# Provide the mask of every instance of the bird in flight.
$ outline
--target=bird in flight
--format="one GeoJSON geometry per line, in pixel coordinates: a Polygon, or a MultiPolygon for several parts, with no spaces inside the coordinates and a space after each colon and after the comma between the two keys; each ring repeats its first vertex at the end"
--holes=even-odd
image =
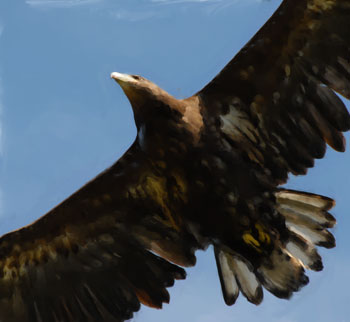
{"type": "Polygon", "coordinates": [[[137,130],[135,142],[118,161],[63,202],[33,223],[0,237],[0,321],[8,322],[87,321],[110,321],[121,322],[131,318],[142,304],[156,308],[169,301],[168,287],[176,280],[186,278],[184,268],[196,265],[195,251],[213,245],[224,301],[229,305],[234,304],[240,292],[253,304],[261,304],[264,289],[281,298],[287,298],[309,282],[304,269],[319,271],[324,267],[316,246],[335,247],[335,239],[328,229],[334,226],[335,218],[327,212],[335,205],[332,199],[315,194],[281,188],[290,173],[297,175],[304,174],[314,165],[314,160],[324,157],[327,144],[337,151],[345,151],[345,142],[342,132],[350,130],[350,116],[338,94],[350,100],[350,0],[284,0],[272,17],[214,79],[201,90],[189,98],[178,100],[142,76],[112,73],[111,77],[119,84],[131,103],[137,130]]]}

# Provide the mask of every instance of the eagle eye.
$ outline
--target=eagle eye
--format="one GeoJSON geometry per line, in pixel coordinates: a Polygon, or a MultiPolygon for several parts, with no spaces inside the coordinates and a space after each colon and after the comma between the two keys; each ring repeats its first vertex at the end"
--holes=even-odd
{"type": "Polygon", "coordinates": [[[142,79],[141,76],[137,75],[132,75],[132,77],[136,80],[141,80],[142,79]]]}

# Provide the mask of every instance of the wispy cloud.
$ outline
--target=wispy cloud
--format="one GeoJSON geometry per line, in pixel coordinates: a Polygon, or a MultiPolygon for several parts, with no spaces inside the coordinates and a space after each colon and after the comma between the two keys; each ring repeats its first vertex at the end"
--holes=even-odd
{"type": "Polygon", "coordinates": [[[140,21],[143,20],[148,19],[156,15],[158,13],[157,12],[153,10],[135,11],[121,9],[111,14],[119,20],[126,20],[132,22],[140,21]]]}
{"type": "Polygon", "coordinates": [[[110,14],[118,20],[126,20],[132,22],[139,21],[156,17],[162,17],[168,11],[162,10],[171,6],[180,6],[185,7],[198,5],[199,9],[204,11],[208,14],[213,14],[237,3],[244,4],[251,4],[270,0],[198,0],[197,0],[142,0],[137,7],[133,6],[131,9],[127,3],[119,2],[115,2],[111,8],[110,14]]]}
{"type": "Polygon", "coordinates": [[[39,9],[58,8],[70,8],[74,7],[101,4],[100,8],[109,8],[109,13],[117,19],[133,22],[164,16],[164,12],[160,7],[177,6],[195,6],[197,5],[208,14],[212,14],[228,7],[236,3],[247,4],[269,1],[270,0],[190,0],[137,0],[139,1],[137,6],[134,5],[136,1],[128,2],[130,0],[50,0],[25,0],[26,4],[39,9]]]}
{"type": "Polygon", "coordinates": [[[27,4],[34,7],[46,7],[67,8],[77,6],[86,5],[101,2],[104,0],[26,0],[26,4],[27,4]]]}
{"type": "Polygon", "coordinates": [[[238,5],[242,6],[247,5],[252,5],[266,1],[271,1],[269,0],[212,0],[147,0],[149,4],[153,4],[155,6],[182,6],[191,5],[193,6],[198,5],[198,7],[209,15],[213,15],[213,14],[221,12],[232,6],[238,5]]]}
{"type": "MultiPolygon", "coordinates": [[[[134,22],[148,19],[156,17],[162,17],[168,12],[166,8],[169,5],[179,5],[209,3],[215,3],[223,0],[141,0],[140,2],[137,7],[133,6],[125,2],[115,2],[110,8],[112,9],[110,13],[112,16],[119,20],[125,20],[130,22],[134,22]]],[[[108,3],[111,4],[111,2],[108,3]]]]}
{"type": "MultiPolygon", "coordinates": [[[[123,6],[123,5],[123,1],[119,2],[119,1],[112,2],[107,0],[25,0],[26,4],[34,7],[47,8],[68,8],[78,6],[100,3],[104,2],[110,5],[123,6]]],[[[140,6],[149,4],[150,5],[165,5],[188,4],[216,4],[228,2],[237,2],[242,0],[144,0],[140,2],[140,6]]],[[[141,17],[141,19],[145,18],[142,16],[153,16],[154,13],[147,12],[145,13],[138,12],[132,19],[140,20],[136,17],[141,17]]],[[[120,19],[128,19],[133,15],[126,12],[121,12],[117,18],[120,19]]],[[[261,2],[265,0],[245,0],[244,2],[250,3],[255,2],[261,2]]],[[[124,5],[128,6],[127,5],[127,1],[124,5]]]]}

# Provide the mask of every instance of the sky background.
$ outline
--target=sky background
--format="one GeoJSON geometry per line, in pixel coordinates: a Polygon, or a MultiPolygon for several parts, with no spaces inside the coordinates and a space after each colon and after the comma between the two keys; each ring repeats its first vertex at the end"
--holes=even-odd
{"type": "MultiPolygon", "coordinates": [[[[10,0],[0,2],[0,213],[0,234],[27,224],[41,216],[119,158],[134,139],[136,132],[130,106],[121,89],[108,77],[112,71],[140,74],[153,81],[178,98],[188,97],[208,83],[262,25],[278,6],[281,1],[234,0],[10,0]]],[[[289,301],[277,299],[265,292],[264,302],[256,308],[241,296],[233,307],[227,307],[222,298],[212,251],[198,252],[197,267],[188,270],[188,280],[179,282],[170,290],[172,302],[161,311],[145,308],[135,315],[134,322],[208,322],[257,321],[262,322],[331,321],[350,322],[349,292],[350,282],[350,218],[349,213],[350,153],[335,153],[329,149],[325,159],[316,162],[316,167],[303,177],[291,178],[288,187],[323,194],[337,199],[337,205],[333,212],[339,222],[334,231],[337,241],[337,249],[321,251],[325,266],[324,272],[309,274],[311,283],[289,301]]]]}

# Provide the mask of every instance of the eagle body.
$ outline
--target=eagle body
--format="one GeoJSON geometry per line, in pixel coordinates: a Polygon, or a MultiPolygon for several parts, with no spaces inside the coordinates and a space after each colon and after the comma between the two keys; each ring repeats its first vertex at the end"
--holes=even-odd
{"type": "Polygon", "coordinates": [[[124,321],[131,318],[142,304],[157,308],[170,301],[167,287],[186,276],[183,268],[196,265],[195,251],[213,245],[224,301],[229,305],[234,304],[240,292],[254,305],[262,302],[264,289],[281,298],[288,298],[308,282],[305,269],[320,271],[324,267],[316,246],[335,247],[335,239],[328,229],[335,225],[335,218],[328,212],[334,205],[333,199],[315,194],[282,188],[290,173],[297,175],[304,174],[314,165],[314,159],[324,157],[327,144],[338,151],[345,151],[345,142],[342,132],[350,130],[350,114],[335,92],[350,100],[350,0],[284,0],[278,10],[252,39],[210,83],[191,97],[179,100],[142,76],[112,73],[111,77],[120,85],[131,104],[137,129],[135,141],[119,160],[63,202],[32,224],[0,237],[0,320],[8,322],[79,321],[124,321]]]}
{"type": "MultiPolygon", "coordinates": [[[[212,120],[206,118],[201,112],[201,100],[192,98],[180,102],[163,91],[157,98],[157,103],[153,100],[134,103],[131,97],[131,102],[135,115],[135,120],[138,127],[138,138],[135,143],[142,151],[151,164],[157,168],[161,178],[168,191],[167,199],[176,197],[178,189],[182,197],[177,200],[176,204],[168,200],[169,213],[186,213],[185,221],[178,223],[175,218],[169,218],[175,227],[182,224],[181,230],[189,230],[185,227],[198,227],[198,247],[205,248],[210,240],[226,240],[230,247],[244,247],[242,236],[245,230],[250,231],[254,226],[259,207],[269,209],[269,216],[274,212],[275,202],[274,193],[276,189],[268,183],[270,179],[263,168],[256,169],[257,175],[251,171],[252,163],[248,155],[242,154],[241,149],[225,135],[225,121],[220,118],[212,120]],[[154,110],[138,124],[139,111],[143,111],[151,105],[154,110]],[[228,227],[227,231],[223,231],[222,227],[228,227]],[[203,244],[200,240],[208,242],[203,244]],[[216,232],[215,226],[219,227],[216,232]]],[[[244,125],[238,125],[244,131],[244,125]]],[[[234,119],[229,114],[225,117],[234,119]]],[[[253,251],[252,258],[256,255],[253,251]]]]}

